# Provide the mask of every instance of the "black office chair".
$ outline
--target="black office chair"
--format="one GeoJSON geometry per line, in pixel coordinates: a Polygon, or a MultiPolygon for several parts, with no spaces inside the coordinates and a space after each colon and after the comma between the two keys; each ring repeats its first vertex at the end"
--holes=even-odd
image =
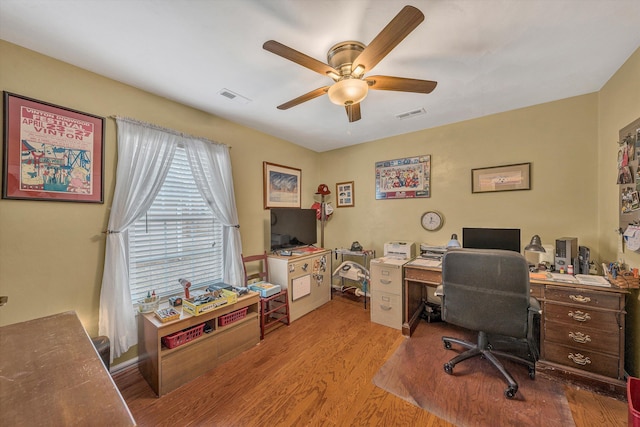
{"type": "Polygon", "coordinates": [[[530,289],[528,263],[522,255],[513,251],[495,250],[454,249],[447,252],[443,258],[442,271],[442,285],[436,293],[443,298],[442,317],[445,322],[478,332],[477,344],[451,337],[442,337],[445,348],[450,349],[453,342],[469,349],[453,358],[444,365],[445,372],[452,375],[455,364],[475,356],[482,356],[491,362],[502,374],[508,382],[508,387],[504,393],[507,398],[513,398],[518,390],[518,385],[496,356],[522,363],[528,366],[530,379],[535,379],[535,362],[538,357],[537,343],[533,331],[534,315],[540,312],[540,306],[537,300],[529,295],[530,289]],[[503,343],[506,336],[515,343],[524,344],[526,351],[526,357],[509,352],[496,350],[490,341],[502,339],[503,343]]]}

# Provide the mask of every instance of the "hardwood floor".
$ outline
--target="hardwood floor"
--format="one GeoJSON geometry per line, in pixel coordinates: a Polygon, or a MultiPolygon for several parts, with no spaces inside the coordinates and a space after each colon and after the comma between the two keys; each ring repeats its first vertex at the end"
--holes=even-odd
{"type": "MultiPolygon", "coordinates": [[[[451,426],[447,422],[375,386],[371,381],[374,375],[405,338],[396,330],[370,322],[369,309],[365,311],[361,302],[337,295],[329,303],[287,326],[280,327],[266,335],[260,344],[221,366],[161,398],[157,398],[135,367],[114,374],[114,379],[138,424],[142,426],[282,426],[307,425],[338,426],[451,426]]],[[[570,387],[564,387],[577,426],[625,426],[627,422],[627,403],[570,387]]],[[[495,420],[478,420],[478,425],[495,425],[495,420]]],[[[544,425],[545,414],[540,414],[537,425],[544,425]]]]}

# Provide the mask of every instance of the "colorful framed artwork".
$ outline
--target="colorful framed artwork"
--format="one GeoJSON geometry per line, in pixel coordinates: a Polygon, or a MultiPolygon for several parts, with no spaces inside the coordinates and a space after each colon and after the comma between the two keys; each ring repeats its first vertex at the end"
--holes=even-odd
{"type": "Polygon", "coordinates": [[[104,118],[14,94],[4,91],[4,167],[2,199],[10,199],[103,203],[104,118]]]}
{"type": "Polygon", "coordinates": [[[376,199],[380,200],[391,199],[420,198],[426,198],[430,197],[430,180],[431,158],[429,154],[419,156],[375,162],[376,199]]]}
{"type": "Polygon", "coordinates": [[[355,194],[354,181],[350,181],[348,182],[342,182],[336,184],[336,205],[338,208],[343,207],[355,207],[355,194]]]}
{"type": "Polygon", "coordinates": [[[267,162],[263,162],[263,193],[264,209],[284,207],[301,207],[301,170],[299,169],[271,163],[267,162]]]}
{"type": "Polygon", "coordinates": [[[472,185],[472,193],[497,192],[505,191],[526,190],[531,189],[530,171],[531,163],[515,164],[472,169],[471,173],[472,185]]]}

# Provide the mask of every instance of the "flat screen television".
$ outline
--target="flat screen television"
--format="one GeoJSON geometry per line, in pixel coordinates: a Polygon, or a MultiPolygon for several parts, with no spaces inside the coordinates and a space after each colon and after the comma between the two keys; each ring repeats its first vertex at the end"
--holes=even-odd
{"type": "Polygon", "coordinates": [[[317,228],[316,209],[282,208],[271,208],[271,225],[270,229],[271,247],[271,251],[282,249],[304,246],[313,245],[317,243],[317,228]]]}
{"type": "Polygon", "coordinates": [[[521,252],[521,233],[520,229],[495,228],[462,228],[462,248],[485,249],[498,249],[509,250],[517,252],[521,252]]]}

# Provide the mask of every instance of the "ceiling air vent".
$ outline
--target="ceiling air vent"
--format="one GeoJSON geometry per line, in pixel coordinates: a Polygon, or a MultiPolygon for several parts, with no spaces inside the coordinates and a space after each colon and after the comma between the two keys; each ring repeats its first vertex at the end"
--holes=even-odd
{"type": "Polygon", "coordinates": [[[225,88],[224,88],[217,93],[220,95],[226,98],[231,101],[241,104],[247,104],[252,101],[251,100],[225,88]]]}
{"type": "Polygon", "coordinates": [[[417,116],[426,114],[426,110],[424,108],[420,108],[414,110],[402,113],[396,115],[396,119],[397,118],[401,120],[411,118],[417,116]]]}

